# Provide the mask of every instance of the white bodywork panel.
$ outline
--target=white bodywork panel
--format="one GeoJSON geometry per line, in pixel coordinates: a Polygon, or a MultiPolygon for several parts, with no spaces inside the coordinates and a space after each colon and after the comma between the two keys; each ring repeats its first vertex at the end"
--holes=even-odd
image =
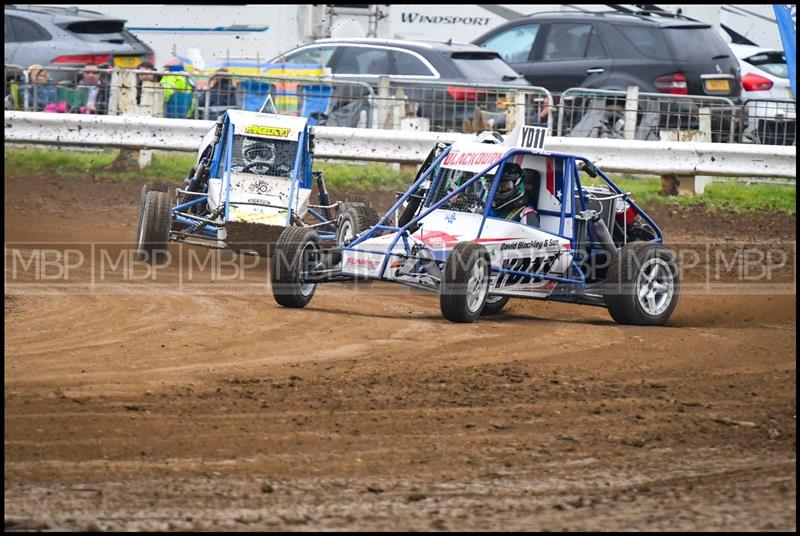
{"type": "MultiPolygon", "coordinates": [[[[291,184],[291,179],[232,172],[230,175],[231,185],[229,203],[228,221],[236,221],[277,225],[285,225],[287,214],[286,210],[291,184]]],[[[209,179],[209,206],[212,211],[225,201],[222,197],[225,191],[223,179],[209,179]]],[[[296,192],[294,210],[301,215],[307,211],[311,193],[310,189],[297,187],[296,192]]]]}
{"type": "MultiPolygon", "coordinates": [[[[476,239],[482,215],[438,209],[424,218],[422,228],[409,238],[409,247],[418,244],[423,247],[415,259],[407,257],[402,239],[395,244],[383,271],[384,253],[396,236],[395,233],[369,239],[357,245],[354,250],[343,250],[342,273],[350,275],[363,275],[438,289],[439,265],[460,241],[474,241],[483,245],[490,254],[492,267],[518,270],[523,272],[538,271],[551,275],[563,275],[569,267],[573,254],[569,240],[517,222],[487,218],[481,238],[476,239]],[[409,272],[419,272],[419,265],[426,265],[427,276],[409,276],[409,272]]],[[[551,294],[556,282],[546,280],[536,282],[520,277],[493,273],[490,285],[490,293],[497,294],[542,297],[551,294]]]]}

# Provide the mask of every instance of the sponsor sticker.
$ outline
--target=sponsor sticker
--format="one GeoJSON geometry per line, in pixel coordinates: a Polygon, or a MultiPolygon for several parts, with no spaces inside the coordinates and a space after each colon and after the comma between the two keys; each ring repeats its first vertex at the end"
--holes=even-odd
{"type": "Polygon", "coordinates": [[[501,154],[494,152],[450,152],[442,164],[448,166],[462,166],[487,165],[499,159],[501,154]]]}
{"type": "Polygon", "coordinates": [[[342,267],[342,272],[345,273],[366,275],[378,277],[384,259],[383,255],[366,253],[362,252],[345,251],[343,254],[342,267]]]}
{"type": "Polygon", "coordinates": [[[244,130],[245,134],[250,134],[263,136],[280,137],[288,137],[291,129],[287,128],[255,125],[249,125],[244,130]]]}

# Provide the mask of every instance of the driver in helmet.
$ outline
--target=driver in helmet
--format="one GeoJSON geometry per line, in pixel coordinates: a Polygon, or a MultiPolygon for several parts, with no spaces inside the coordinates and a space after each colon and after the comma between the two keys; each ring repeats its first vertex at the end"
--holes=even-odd
{"type": "Polygon", "coordinates": [[[535,212],[535,209],[529,205],[529,197],[523,175],[521,165],[510,162],[506,162],[503,173],[498,185],[492,205],[493,217],[515,221],[522,221],[525,216],[535,212]]]}

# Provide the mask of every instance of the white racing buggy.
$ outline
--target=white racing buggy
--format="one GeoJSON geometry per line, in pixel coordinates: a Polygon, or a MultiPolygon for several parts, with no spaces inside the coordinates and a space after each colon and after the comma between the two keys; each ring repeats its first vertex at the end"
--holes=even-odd
{"type": "Polygon", "coordinates": [[[378,215],[370,205],[353,202],[331,204],[321,172],[312,172],[313,134],[305,118],[285,116],[269,113],[227,110],[202,140],[196,164],[185,179],[184,187],[176,190],[176,202],[172,202],[168,185],[160,183],[146,183],[141,191],[136,250],[140,258],[149,261],[165,251],[170,240],[189,244],[248,253],[268,254],[277,237],[286,227],[293,226],[319,230],[318,239],[331,242],[348,240],[378,222],[378,215]],[[318,189],[319,205],[309,203],[314,180],[318,189]]]}
{"type": "Polygon", "coordinates": [[[613,319],[622,324],[660,325],[666,322],[676,306],[679,293],[679,273],[672,255],[663,245],[663,234],[649,216],[602,171],[584,157],[542,150],[545,130],[527,126],[511,133],[505,142],[499,134],[483,133],[470,142],[435,146],[420,170],[416,180],[378,223],[338,247],[322,248],[316,230],[300,228],[287,229],[279,236],[271,266],[272,294],[279,305],[301,308],[311,302],[317,283],[368,278],[391,281],[439,293],[442,315],[453,322],[468,322],[500,312],[511,297],[545,299],[607,307],[613,319]]]}

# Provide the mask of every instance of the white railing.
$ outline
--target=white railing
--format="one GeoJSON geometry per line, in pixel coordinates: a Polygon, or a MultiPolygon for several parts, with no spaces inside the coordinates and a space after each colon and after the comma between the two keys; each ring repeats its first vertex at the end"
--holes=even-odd
{"type": "MultiPolygon", "coordinates": [[[[743,177],[783,177],[796,179],[796,147],[698,142],[661,142],[626,140],[552,137],[547,140],[546,149],[585,156],[607,171],[659,175],[697,175],[743,177]]],[[[84,146],[119,147],[183,151],[196,151],[203,136],[215,123],[209,121],[152,118],[135,116],[103,116],[5,111],[5,142],[84,146]]],[[[469,134],[419,132],[335,127],[314,127],[316,158],[408,163],[421,164],[436,141],[450,142],[473,137],[469,134]]]]}

